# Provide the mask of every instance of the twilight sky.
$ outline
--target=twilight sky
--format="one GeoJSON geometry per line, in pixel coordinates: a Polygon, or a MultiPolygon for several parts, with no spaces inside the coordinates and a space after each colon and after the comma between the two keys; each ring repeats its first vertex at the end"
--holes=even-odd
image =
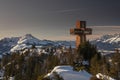
{"type": "Polygon", "coordinates": [[[77,20],[83,20],[87,21],[87,27],[89,27],[93,28],[93,35],[87,37],[90,39],[96,38],[104,34],[111,34],[120,33],[120,0],[0,0],[0,39],[4,37],[19,36],[20,36],[24,35],[28,33],[40,39],[60,40],[75,40],[75,36],[71,36],[69,33],[69,29],[75,27],[75,24],[77,20]]]}

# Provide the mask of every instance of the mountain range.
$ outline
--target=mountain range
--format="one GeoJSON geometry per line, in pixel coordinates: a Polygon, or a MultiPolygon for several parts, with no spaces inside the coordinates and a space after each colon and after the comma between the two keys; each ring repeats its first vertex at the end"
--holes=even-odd
{"type": "Polygon", "coordinates": [[[74,43],[76,42],[72,41],[57,41],[45,40],[41,40],[35,37],[30,34],[26,34],[26,35],[19,37],[5,38],[0,40],[0,54],[12,52],[19,50],[26,49],[24,48],[29,48],[34,45],[38,48],[40,48],[46,46],[55,46],[53,47],[63,46],[70,47],[71,44],[73,48],[74,46],[75,48],[75,44],[74,43]]]}
{"type": "MultiPolygon", "coordinates": [[[[41,40],[35,37],[30,34],[26,34],[26,35],[19,37],[5,38],[0,40],[0,54],[11,52],[18,50],[24,49],[25,48],[29,48],[33,45],[36,45],[34,46],[41,48],[39,47],[48,46],[52,46],[56,47],[61,46],[70,47],[71,45],[74,49],[75,47],[75,41],[57,41],[45,40],[41,40]]],[[[105,50],[112,51],[116,49],[116,48],[119,49],[120,49],[120,34],[115,34],[113,35],[104,35],[101,37],[97,39],[90,41],[92,44],[96,45],[98,50],[105,50]]]]}
{"type": "Polygon", "coordinates": [[[91,43],[96,45],[98,50],[103,50],[104,51],[105,50],[110,51],[114,51],[116,49],[120,49],[120,34],[115,34],[111,35],[104,35],[101,37],[92,41],[91,42],[91,43]]]}

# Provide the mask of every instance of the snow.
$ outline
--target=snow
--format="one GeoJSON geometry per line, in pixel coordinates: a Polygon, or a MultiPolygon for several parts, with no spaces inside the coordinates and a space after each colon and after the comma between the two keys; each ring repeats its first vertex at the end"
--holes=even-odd
{"type": "Polygon", "coordinates": [[[0,55],[0,59],[2,59],[2,55],[0,55]]]}
{"type": "Polygon", "coordinates": [[[85,65],[89,65],[89,62],[87,61],[83,61],[82,64],[85,65]]]}
{"type": "Polygon", "coordinates": [[[19,37],[12,37],[10,38],[4,38],[0,40],[0,54],[9,52],[11,48],[15,46],[16,45],[18,40],[19,40],[19,37]]]}
{"type": "Polygon", "coordinates": [[[105,42],[114,43],[112,42],[117,43],[119,40],[120,42],[120,36],[118,35],[116,36],[115,36],[104,41],[105,42]]]}
{"type": "Polygon", "coordinates": [[[71,44],[72,49],[73,48],[75,48],[75,42],[73,41],[56,41],[46,40],[42,40],[38,39],[30,34],[26,34],[26,35],[20,37],[16,37],[6,38],[0,40],[0,54],[6,53],[5,54],[9,52],[14,52],[25,49],[25,48],[29,48],[33,45],[37,46],[36,47],[36,48],[41,49],[43,47],[58,47],[63,46],[67,48],[69,48],[71,44]]]}
{"type": "Polygon", "coordinates": [[[4,70],[2,68],[0,71],[0,79],[2,80],[4,75],[4,70]]]}
{"type": "MultiPolygon", "coordinates": [[[[65,46],[66,48],[70,48],[68,47],[72,46],[70,47],[75,48],[75,41],[58,41],[44,40],[40,40],[30,34],[26,34],[26,35],[19,37],[5,38],[0,40],[0,54],[9,52],[10,50],[13,51],[20,50],[25,48],[29,48],[31,44],[32,45],[40,46],[39,48],[43,47],[44,46],[56,46],[54,47],[65,46]]],[[[91,43],[97,45],[98,50],[107,50],[111,51],[110,50],[112,51],[118,48],[120,48],[120,34],[116,34],[112,35],[105,35],[98,39],[91,41],[91,43]]]]}
{"type": "Polygon", "coordinates": [[[25,36],[20,37],[20,38],[17,43],[16,46],[13,47],[10,51],[12,52],[20,50],[27,48],[31,48],[32,45],[39,45],[40,44],[40,40],[34,37],[30,34],[26,34],[25,36]]]}
{"type": "Polygon", "coordinates": [[[20,50],[27,48],[29,48],[33,45],[35,45],[37,49],[38,48],[39,49],[43,47],[44,46],[69,46],[70,48],[70,44],[73,44],[73,42],[67,41],[58,41],[44,40],[40,40],[36,38],[30,34],[27,34],[21,37],[19,37],[19,40],[18,40],[16,45],[12,48],[11,49],[10,51],[12,52],[20,50]]]}
{"type": "Polygon", "coordinates": [[[14,77],[9,77],[9,79],[7,80],[14,80],[14,77]]]}
{"type": "Polygon", "coordinates": [[[53,75],[54,71],[55,72],[59,75],[65,80],[89,80],[90,79],[92,75],[85,71],[84,70],[82,71],[76,72],[78,71],[73,71],[73,67],[69,66],[57,66],[50,72],[52,73],[48,73],[47,76],[49,76],[51,78],[55,77],[53,75]]]}
{"type": "Polygon", "coordinates": [[[39,44],[40,40],[34,37],[30,34],[26,34],[26,35],[21,37],[18,42],[18,44],[39,44]]]}
{"type": "Polygon", "coordinates": [[[21,45],[17,45],[10,50],[12,52],[20,50],[27,48],[29,48],[27,49],[31,48],[32,45],[20,44],[21,45]]]}
{"type": "Polygon", "coordinates": [[[110,77],[111,76],[104,75],[100,73],[99,73],[95,75],[97,76],[96,77],[99,79],[112,80],[116,80],[110,77]]]}
{"type": "Polygon", "coordinates": [[[119,34],[107,35],[105,35],[95,40],[91,41],[91,43],[97,46],[98,50],[104,50],[113,51],[117,48],[120,48],[120,32],[119,34]]]}

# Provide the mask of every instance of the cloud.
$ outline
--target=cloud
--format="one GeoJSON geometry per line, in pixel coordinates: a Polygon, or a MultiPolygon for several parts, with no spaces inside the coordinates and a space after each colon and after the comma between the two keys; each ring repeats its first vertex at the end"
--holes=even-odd
{"type": "Polygon", "coordinates": [[[98,35],[111,34],[120,33],[120,26],[88,26],[93,29],[93,34],[100,34],[98,35]]]}
{"type": "Polygon", "coordinates": [[[102,36],[103,35],[97,34],[91,34],[93,35],[88,35],[87,38],[87,40],[93,40],[102,36]]]}
{"type": "Polygon", "coordinates": [[[47,39],[52,40],[65,40],[72,41],[76,39],[76,37],[71,35],[67,36],[63,35],[65,36],[59,36],[47,37],[47,39]]]}
{"type": "MultiPolygon", "coordinates": [[[[106,34],[113,34],[120,33],[119,30],[120,32],[120,26],[87,26],[93,29],[93,31],[92,35],[86,35],[87,39],[88,40],[92,40],[100,37],[106,34]]],[[[70,35],[68,32],[67,36],[65,33],[65,35],[61,35],[57,36],[47,37],[47,39],[54,40],[66,40],[71,41],[76,40],[76,36],[74,35],[70,35]]]]}
{"type": "Polygon", "coordinates": [[[58,10],[54,12],[61,13],[66,13],[71,12],[80,11],[80,9],[68,9],[64,10],[58,10]]]}

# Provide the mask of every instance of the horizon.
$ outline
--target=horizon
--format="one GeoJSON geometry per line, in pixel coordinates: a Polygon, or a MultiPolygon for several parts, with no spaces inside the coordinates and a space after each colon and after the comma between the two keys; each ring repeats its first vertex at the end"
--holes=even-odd
{"type": "Polygon", "coordinates": [[[120,1],[106,0],[105,1],[103,0],[98,1],[94,0],[88,1],[90,0],[75,0],[77,1],[71,0],[67,1],[67,0],[62,1],[60,0],[50,0],[52,1],[44,0],[45,1],[39,0],[34,0],[27,1],[21,0],[17,1],[13,0],[12,1],[8,0],[0,0],[0,12],[1,10],[0,19],[0,39],[4,38],[5,37],[11,37],[22,36],[26,34],[31,34],[36,37],[40,39],[55,40],[68,40],[70,41],[75,40],[75,36],[71,35],[70,34],[69,32],[70,28],[74,28],[77,20],[85,21],[87,22],[86,27],[89,28],[89,27],[93,29],[93,34],[89,36],[86,38],[90,40],[101,37],[102,35],[109,34],[113,34],[120,33],[120,15],[119,17],[120,11],[120,4],[119,6],[120,1]]]}
{"type": "MultiPolygon", "coordinates": [[[[120,34],[120,32],[119,32],[119,26],[101,26],[100,28],[99,26],[89,26],[89,28],[92,28],[92,27],[95,28],[95,30],[93,30],[93,34],[92,35],[86,35],[87,38],[87,40],[94,40],[94,39],[97,39],[105,35],[114,35],[114,34],[120,34]],[[105,29],[104,30],[106,31],[104,33],[96,33],[96,31],[95,30],[101,30],[102,28],[101,27],[104,27],[105,29]],[[108,28],[110,28],[108,29],[108,28]],[[109,30],[109,29],[111,29],[109,30]],[[106,30],[107,29],[107,30],[106,30]]],[[[47,39],[47,38],[41,38],[35,35],[36,34],[26,33],[21,35],[19,34],[19,35],[13,35],[13,34],[7,36],[3,36],[1,37],[1,35],[0,35],[0,40],[5,38],[12,38],[12,37],[22,37],[22,36],[25,36],[26,34],[31,34],[33,36],[41,40],[52,40],[52,41],[75,41],[76,40],[76,35],[70,35],[70,34],[68,34],[69,35],[68,37],[65,36],[64,39],[63,36],[62,37],[63,39],[60,39],[61,38],[61,36],[59,36],[57,37],[58,39],[47,39]]],[[[68,31],[69,32],[69,31],[68,31]]]]}

